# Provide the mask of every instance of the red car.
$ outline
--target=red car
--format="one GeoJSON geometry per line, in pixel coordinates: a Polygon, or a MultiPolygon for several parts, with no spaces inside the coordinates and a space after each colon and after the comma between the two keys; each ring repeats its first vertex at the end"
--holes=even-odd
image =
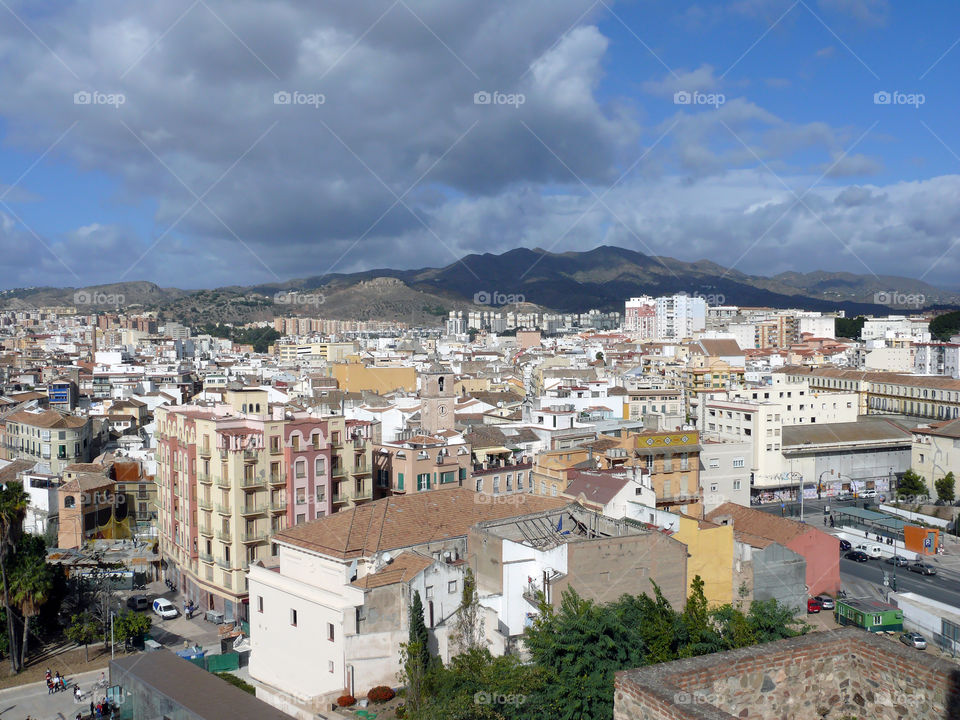
{"type": "Polygon", "coordinates": [[[815,614],[821,612],[822,608],[821,602],[815,598],[809,598],[807,604],[807,614],[815,614]]]}

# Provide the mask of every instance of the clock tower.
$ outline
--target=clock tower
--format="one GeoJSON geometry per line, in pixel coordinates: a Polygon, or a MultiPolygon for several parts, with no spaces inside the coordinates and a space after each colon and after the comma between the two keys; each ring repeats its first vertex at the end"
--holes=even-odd
{"type": "Polygon", "coordinates": [[[421,430],[426,434],[434,434],[441,430],[454,430],[454,374],[446,368],[433,361],[427,368],[420,373],[421,421],[421,430]]]}

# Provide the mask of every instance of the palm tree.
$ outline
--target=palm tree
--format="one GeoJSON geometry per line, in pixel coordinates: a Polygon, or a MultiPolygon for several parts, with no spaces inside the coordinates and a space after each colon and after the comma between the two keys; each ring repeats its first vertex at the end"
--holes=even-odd
{"type": "Polygon", "coordinates": [[[29,496],[20,482],[11,482],[0,490],[0,581],[2,579],[3,603],[6,610],[11,666],[14,674],[20,671],[20,657],[16,647],[16,638],[8,575],[8,563],[10,554],[22,529],[22,524],[29,502],[29,496]]]}
{"type": "Polygon", "coordinates": [[[47,600],[53,588],[53,581],[51,569],[43,556],[30,555],[15,567],[11,575],[11,587],[12,601],[19,607],[23,620],[23,631],[19,663],[21,668],[25,666],[27,650],[29,620],[38,614],[41,608],[47,600]]]}

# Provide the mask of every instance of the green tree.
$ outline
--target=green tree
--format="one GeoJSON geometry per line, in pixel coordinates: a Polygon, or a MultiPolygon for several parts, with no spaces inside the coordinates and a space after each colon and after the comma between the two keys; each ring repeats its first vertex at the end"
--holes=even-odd
{"type": "Polygon", "coordinates": [[[114,621],[114,642],[121,643],[126,647],[128,641],[138,641],[144,638],[151,628],[152,622],[151,618],[147,615],[139,613],[126,611],[116,617],[114,621]]]}
{"type": "MultiPolygon", "coordinates": [[[[22,617],[22,641],[19,649],[20,655],[19,663],[21,668],[25,665],[28,646],[30,620],[38,614],[54,589],[54,574],[51,566],[47,564],[45,556],[24,552],[17,558],[11,570],[10,587],[12,602],[17,605],[22,617]]],[[[38,537],[42,549],[44,543],[38,537]]]]}
{"type": "Polygon", "coordinates": [[[835,333],[838,338],[860,339],[862,330],[865,320],[865,316],[859,316],[855,318],[836,318],[835,325],[835,333]]]}
{"type": "Polygon", "coordinates": [[[468,567],[464,576],[461,602],[453,626],[452,643],[458,654],[467,652],[484,647],[484,623],[480,611],[479,599],[474,576],[472,570],[468,567]]]}
{"type": "Polygon", "coordinates": [[[715,632],[710,625],[710,616],[708,610],[708,604],[704,591],[705,584],[698,574],[691,582],[691,591],[687,599],[681,618],[681,646],[679,650],[679,657],[691,657],[716,651],[720,644],[715,632]]]}
{"type": "Polygon", "coordinates": [[[86,661],[89,661],[88,647],[90,643],[98,639],[100,630],[98,625],[90,613],[86,612],[72,615],[70,623],[65,630],[65,635],[70,641],[83,646],[85,650],[86,661]]]}
{"type": "Polygon", "coordinates": [[[763,601],[754,601],[751,606],[746,618],[752,632],[758,643],[764,643],[797,636],[808,632],[810,628],[805,622],[797,620],[794,611],[774,599],[763,601]]]}
{"type": "Polygon", "coordinates": [[[409,611],[408,646],[411,650],[415,648],[418,654],[412,655],[411,660],[419,663],[425,674],[429,663],[429,634],[424,621],[424,610],[419,591],[415,591],[413,601],[409,611]]]}
{"type": "Polygon", "coordinates": [[[908,469],[903,475],[900,481],[897,491],[897,497],[903,499],[910,499],[910,502],[919,503],[919,498],[924,498],[928,496],[928,489],[925,481],[921,476],[911,469],[908,469]]]}
{"type": "Polygon", "coordinates": [[[960,310],[939,315],[929,323],[929,330],[935,339],[941,341],[948,341],[954,335],[960,333],[960,310]]]}
{"type": "Polygon", "coordinates": [[[951,503],[955,501],[955,479],[953,471],[949,471],[945,476],[935,481],[935,488],[938,498],[944,502],[951,503]]]}
{"type": "Polygon", "coordinates": [[[406,705],[411,713],[415,714],[419,711],[424,700],[424,685],[426,681],[426,668],[422,661],[426,648],[418,642],[400,643],[400,658],[401,670],[397,677],[400,684],[406,686],[406,705]]]}
{"type": "Polygon", "coordinates": [[[21,670],[20,658],[16,641],[16,629],[14,623],[13,601],[10,586],[10,569],[11,551],[15,549],[17,540],[22,530],[22,524],[29,502],[29,497],[20,482],[10,482],[0,492],[0,580],[2,580],[3,604],[6,613],[7,629],[11,666],[15,674],[21,670]]]}

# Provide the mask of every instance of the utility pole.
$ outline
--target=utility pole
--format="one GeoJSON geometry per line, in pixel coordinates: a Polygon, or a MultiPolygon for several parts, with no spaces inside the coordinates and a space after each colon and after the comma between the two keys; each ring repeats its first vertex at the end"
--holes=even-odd
{"type": "Polygon", "coordinates": [[[111,659],[114,659],[115,654],[114,633],[114,621],[115,613],[111,608],[110,620],[111,618],[111,659]]]}

